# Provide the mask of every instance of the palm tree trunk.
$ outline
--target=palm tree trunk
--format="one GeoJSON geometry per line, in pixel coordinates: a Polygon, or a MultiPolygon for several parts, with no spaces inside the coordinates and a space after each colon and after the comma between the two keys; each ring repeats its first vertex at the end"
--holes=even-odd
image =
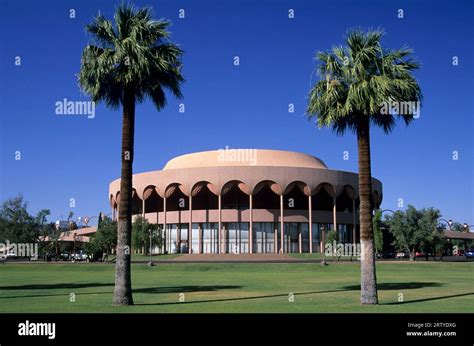
{"type": "Polygon", "coordinates": [[[130,260],[131,250],[131,225],[132,203],[132,172],[134,141],[135,103],[135,96],[133,91],[129,89],[125,89],[123,95],[123,113],[122,136],[122,161],[120,191],[120,205],[118,219],[118,233],[116,253],[115,280],[115,285],[113,299],[113,305],[133,305],[131,281],[131,264],[130,260]]]}
{"type": "Polygon", "coordinates": [[[368,116],[364,116],[362,121],[359,125],[357,130],[358,152],[359,178],[360,212],[360,230],[361,252],[361,304],[378,304],[378,299],[376,283],[375,257],[374,246],[374,237],[372,221],[372,191],[370,145],[370,126],[368,116]]]}

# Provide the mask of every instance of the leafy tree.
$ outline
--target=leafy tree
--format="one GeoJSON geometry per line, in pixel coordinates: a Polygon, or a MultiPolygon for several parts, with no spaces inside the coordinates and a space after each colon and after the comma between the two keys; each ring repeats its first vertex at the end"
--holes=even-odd
{"type": "Polygon", "coordinates": [[[162,20],[153,20],[150,7],[138,9],[129,4],[122,4],[116,10],[113,23],[100,14],[85,28],[92,37],[93,42],[85,47],[82,54],[81,67],[78,77],[80,88],[96,102],[103,102],[114,109],[121,105],[123,109],[120,194],[118,222],[118,237],[113,305],[133,305],[131,281],[130,249],[131,245],[132,173],[134,150],[135,105],[150,97],[159,112],[166,104],[165,90],[169,91],[177,97],[181,97],[181,84],[185,81],[180,72],[182,51],[178,46],[170,42],[168,29],[170,22],[162,20]]]}
{"type": "Polygon", "coordinates": [[[62,230],[56,227],[55,223],[49,223],[46,230],[42,231],[42,237],[48,237],[49,241],[40,243],[40,253],[47,253],[52,252],[59,256],[61,252],[61,247],[64,247],[64,244],[61,246],[59,239],[62,233],[62,230]]]}
{"type": "Polygon", "coordinates": [[[384,105],[402,102],[418,102],[421,98],[420,88],[411,72],[420,66],[410,58],[412,50],[406,47],[396,50],[383,49],[381,45],[382,31],[378,30],[366,32],[359,29],[350,31],[346,37],[346,46],[335,47],[330,51],[316,53],[319,63],[318,70],[320,79],[310,92],[307,112],[309,120],[316,118],[319,127],[330,127],[336,133],[341,135],[349,131],[357,135],[359,175],[361,257],[361,304],[378,304],[376,281],[374,243],[374,235],[372,221],[372,211],[376,206],[372,205],[372,188],[370,142],[370,125],[382,128],[384,132],[390,133],[396,123],[395,114],[408,124],[415,118],[413,112],[386,112],[384,105]]]}
{"type": "Polygon", "coordinates": [[[149,255],[150,245],[150,229],[152,233],[151,242],[152,247],[161,247],[162,243],[162,238],[158,231],[158,224],[150,224],[146,219],[139,215],[135,220],[135,221],[132,225],[132,244],[134,248],[139,249],[144,249],[146,255],[149,255]]]}
{"type": "Polygon", "coordinates": [[[68,227],[69,231],[75,230],[79,228],[78,227],[75,221],[72,220],[74,214],[71,210],[68,215],[67,221],[68,223],[68,227]]]}
{"type": "Polygon", "coordinates": [[[405,251],[409,253],[411,262],[415,259],[415,252],[419,250],[427,252],[431,250],[435,242],[442,236],[437,227],[440,215],[440,211],[432,208],[417,210],[414,206],[409,205],[406,211],[398,211],[386,218],[390,231],[394,235],[394,240],[393,244],[398,251],[405,251]]]}
{"type": "Polygon", "coordinates": [[[337,235],[335,231],[328,229],[325,234],[324,249],[325,253],[326,251],[326,247],[328,247],[333,250],[332,251],[331,257],[332,256],[336,258],[336,261],[339,261],[341,256],[337,256],[337,248],[333,246],[333,242],[336,241],[337,244],[337,235]]]}
{"type": "Polygon", "coordinates": [[[95,261],[99,260],[103,258],[103,251],[98,242],[96,240],[95,242],[95,237],[92,237],[90,241],[89,242],[84,244],[84,250],[85,252],[89,257],[91,261],[95,261]]]}
{"type": "Polygon", "coordinates": [[[101,258],[104,254],[106,260],[112,251],[117,245],[117,223],[111,220],[110,218],[104,217],[99,224],[96,234],[92,237],[89,243],[87,243],[85,249],[87,253],[96,259],[101,258]]]}
{"type": "Polygon", "coordinates": [[[39,211],[34,220],[36,231],[37,237],[36,241],[39,242],[39,253],[47,253],[51,251],[55,251],[58,255],[58,240],[60,236],[61,232],[55,225],[53,222],[48,222],[47,218],[50,214],[50,209],[44,209],[39,211]],[[49,241],[44,243],[43,239],[48,237],[49,241]]]}
{"type": "Polygon", "coordinates": [[[374,215],[373,219],[374,241],[375,249],[378,254],[382,253],[383,249],[383,242],[382,221],[382,211],[381,209],[377,209],[374,215]]]}
{"type": "Polygon", "coordinates": [[[327,230],[325,230],[326,234],[326,240],[325,238],[326,243],[333,243],[333,241],[337,241],[337,236],[335,232],[329,229],[327,230]]]}
{"type": "Polygon", "coordinates": [[[456,222],[452,224],[451,229],[452,231],[461,232],[465,232],[466,230],[466,229],[463,224],[457,223],[459,222],[456,222]]]}
{"type": "Polygon", "coordinates": [[[0,242],[4,243],[8,240],[11,243],[31,243],[36,241],[38,236],[34,217],[29,214],[27,210],[27,202],[24,200],[22,195],[6,200],[2,205],[0,209],[0,242]]]}
{"type": "Polygon", "coordinates": [[[39,211],[36,216],[30,215],[27,209],[28,204],[20,194],[19,196],[6,200],[2,205],[0,209],[0,242],[4,243],[8,240],[11,243],[39,243],[39,249],[40,254],[54,250],[58,251],[58,247],[57,240],[61,232],[55,228],[54,223],[48,221],[48,217],[51,213],[47,208],[39,211]],[[49,242],[42,241],[46,237],[50,238],[49,242]]]}
{"type": "Polygon", "coordinates": [[[419,223],[421,228],[428,235],[422,240],[419,248],[426,254],[426,260],[428,260],[428,255],[431,253],[434,259],[437,246],[444,246],[446,239],[444,233],[440,231],[438,225],[439,219],[441,215],[439,210],[432,208],[425,208],[421,210],[422,214],[422,217],[419,223]]]}

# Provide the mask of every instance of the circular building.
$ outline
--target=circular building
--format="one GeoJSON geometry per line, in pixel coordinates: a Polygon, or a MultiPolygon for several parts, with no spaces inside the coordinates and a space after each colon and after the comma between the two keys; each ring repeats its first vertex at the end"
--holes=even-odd
{"type": "MultiPolygon", "coordinates": [[[[170,160],[162,170],[133,174],[133,203],[132,213],[135,217],[142,214],[150,223],[157,223],[164,240],[163,247],[156,252],[164,253],[305,253],[320,252],[328,232],[336,232],[337,241],[343,243],[354,243],[359,241],[358,199],[358,174],[329,169],[322,160],[307,154],[279,150],[227,149],[201,152],[179,156],[170,160]]],[[[109,185],[109,198],[115,219],[119,207],[120,178],[109,185]]],[[[373,177],[373,207],[378,208],[382,199],[382,183],[373,177]]]]}

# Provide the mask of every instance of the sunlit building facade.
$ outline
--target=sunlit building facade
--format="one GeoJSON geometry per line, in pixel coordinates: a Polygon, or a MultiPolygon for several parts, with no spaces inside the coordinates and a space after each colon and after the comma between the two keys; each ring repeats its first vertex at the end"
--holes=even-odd
{"type": "MultiPolygon", "coordinates": [[[[164,241],[160,253],[306,253],[320,252],[328,233],[336,231],[337,242],[351,243],[359,241],[358,199],[358,174],[330,169],[320,159],[303,153],[273,150],[241,149],[228,149],[194,153],[177,157],[169,161],[162,170],[136,174],[133,177],[133,216],[143,215],[150,223],[157,223],[164,241]]],[[[120,178],[109,185],[109,200],[115,218],[119,208],[120,178]]],[[[382,183],[373,177],[373,207],[377,209],[382,199],[382,183]]]]}

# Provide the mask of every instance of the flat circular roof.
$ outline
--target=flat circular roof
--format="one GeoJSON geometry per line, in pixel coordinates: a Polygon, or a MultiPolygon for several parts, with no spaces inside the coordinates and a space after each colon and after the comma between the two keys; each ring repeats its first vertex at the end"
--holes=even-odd
{"type": "Polygon", "coordinates": [[[324,169],[328,168],[323,161],[313,156],[307,154],[296,152],[277,150],[255,149],[232,149],[228,148],[218,150],[193,153],[179,156],[168,161],[163,170],[190,168],[209,167],[244,166],[268,166],[313,168],[324,169]]]}

